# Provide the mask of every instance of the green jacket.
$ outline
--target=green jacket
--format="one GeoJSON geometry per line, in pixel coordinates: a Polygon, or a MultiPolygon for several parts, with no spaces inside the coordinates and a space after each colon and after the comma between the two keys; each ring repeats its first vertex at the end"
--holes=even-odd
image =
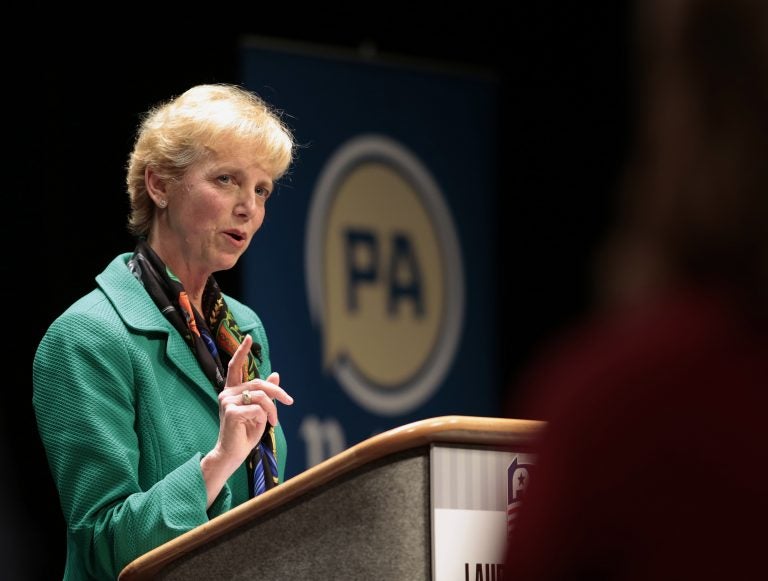
{"type": "MultiPolygon", "coordinates": [[[[236,471],[207,512],[206,492],[200,466],[201,457],[213,448],[218,436],[219,423],[216,391],[204,374],[190,348],[127,268],[130,252],[116,257],[96,279],[97,288],[76,302],[52,323],[37,349],[33,366],[33,403],[39,430],[67,525],[66,580],[115,579],[124,566],[142,554],[248,500],[246,466],[236,471]]],[[[262,347],[261,377],[267,377],[271,371],[267,338],[258,316],[242,303],[224,296],[242,331],[250,334],[262,347]]],[[[284,476],[287,443],[279,425],[276,429],[280,482],[284,476]]]]}

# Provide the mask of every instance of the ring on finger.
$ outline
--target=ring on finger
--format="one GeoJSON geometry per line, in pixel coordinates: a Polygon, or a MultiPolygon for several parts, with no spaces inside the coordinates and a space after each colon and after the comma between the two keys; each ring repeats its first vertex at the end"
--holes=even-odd
{"type": "Polygon", "coordinates": [[[251,395],[249,391],[250,390],[244,390],[241,394],[241,403],[244,405],[250,405],[251,403],[251,395]]]}

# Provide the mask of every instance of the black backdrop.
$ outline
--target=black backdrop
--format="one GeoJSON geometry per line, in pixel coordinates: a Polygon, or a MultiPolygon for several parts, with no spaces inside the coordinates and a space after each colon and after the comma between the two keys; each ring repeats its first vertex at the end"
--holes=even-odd
{"type": "MultiPolygon", "coordinates": [[[[434,15],[416,21],[390,5],[388,14],[362,15],[349,8],[334,26],[299,26],[295,22],[258,26],[260,14],[213,15],[207,25],[176,22],[160,26],[147,15],[145,22],[76,25],[48,21],[46,26],[29,26],[4,35],[5,153],[2,266],[4,352],[2,528],[0,540],[0,577],[11,579],[60,579],[65,555],[65,527],[36,431],[31,404],[31,360],[47,325],[74,300],[92,288],[94,277],[116,253],[133,247],[124,225],[128,209],[124,185],[124,167],[139,114],[151,104],[200,82],[238,82],[238,45],[242,35],[259,35],[353,49],[363,46],[383,53],[492,69],[503,78],[503,93],[498,257],[503,301],[498,314],[503,332],[496,342],[505,365],[500,395],[513,389],[515,377],[542,341],[583,312],[589,301],[589,259],[609,219],[613,193],[630,138],[632,100],[629,44],[630,16],[624,2],[608,2],[603,10],[564,2],[543,7],[513,6],[505,18],[480,6],[471,14],[434,15]]],[[[238,269],[216,276],[225,288],[237,288],[238,269]]]]}

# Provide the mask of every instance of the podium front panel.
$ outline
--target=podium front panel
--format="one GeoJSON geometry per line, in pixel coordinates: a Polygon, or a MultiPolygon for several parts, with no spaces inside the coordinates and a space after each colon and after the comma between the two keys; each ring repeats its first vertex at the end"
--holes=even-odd
{"type": "Polygon", "coordinates": [[[230,534],[222,536],[199,550],[183,556],[163,571],[162,579],[184,581],[195,579],[239,579],[251,581],[255,579],[297,579],[414,580],[423,581],[431,576],[429,550],[430,543],[429,484],[429,460],[425,449],[409,451],[366,466],[324,486],[295,502],[288,503],[230,534]]]}

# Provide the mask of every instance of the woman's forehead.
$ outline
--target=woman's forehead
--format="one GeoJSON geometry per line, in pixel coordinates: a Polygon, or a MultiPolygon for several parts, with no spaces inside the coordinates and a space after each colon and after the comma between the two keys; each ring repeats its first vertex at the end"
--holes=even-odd
{"type": "Polygon", "coordinates": [[[206,147],[207,155],[199,161],[202,165],[215,166],[229,166],[242,169],[258,168],[266,172],[271,176],[275,176],[275,171],[263,146],[242,140],[220,142],[215,146],[206,147]]]}

